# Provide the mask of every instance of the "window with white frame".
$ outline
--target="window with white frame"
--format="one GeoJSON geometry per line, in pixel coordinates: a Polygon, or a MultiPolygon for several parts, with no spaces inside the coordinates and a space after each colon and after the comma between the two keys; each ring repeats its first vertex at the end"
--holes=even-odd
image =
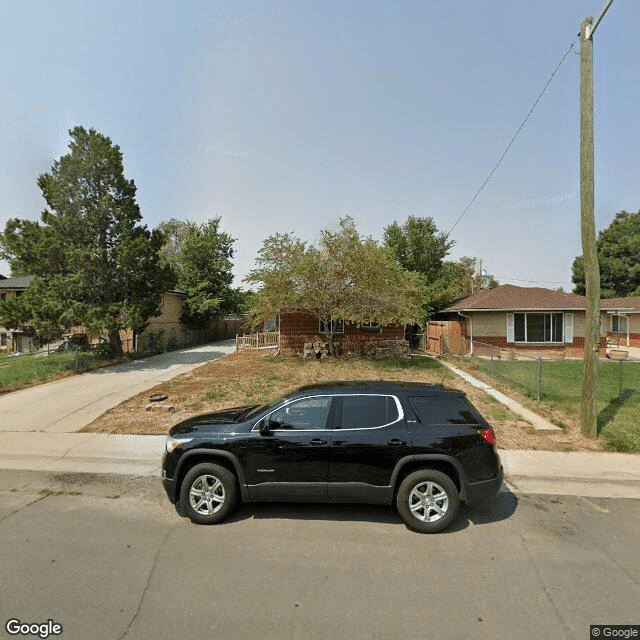
{"type": "Polygon", "coordinates": [[[549,313],[520,313],[508,314],[513,316],[513,322],[512,329],[508,332],[513,334],[507,337],[509,342],[538,343],[560,343],[564,342],[565,313],[559,312],[551,312],[549,313]]]}
{"type": "Polygon", "coordinates": [[[620,315],[612,315],[612,332],[617,333],[627,333],[628,329],[628,317],[620,315]]]}
{"type": "Polygon", "coordinates": [[[329,333],[344,334],[344,322],[341,320],[332,320],[328,324],[328,331],[323,321],[320,321],[319,328],[319,333],[329,333]],[[335,332],[333,330],[335,325],[335,332]]]}

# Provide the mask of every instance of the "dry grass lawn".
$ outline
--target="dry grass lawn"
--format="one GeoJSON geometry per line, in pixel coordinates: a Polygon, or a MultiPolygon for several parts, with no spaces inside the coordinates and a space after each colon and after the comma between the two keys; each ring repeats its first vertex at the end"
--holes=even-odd
{"type": "Polygon", "coordinates": [[[582,436],[576,423],[570,416],[559,416],[565,428],[557,434],[537,434],[531,426],[494,399],[469,385],[431,358],[396,359],[379,361],[360,359],[343,359],[307,360],[277,356],[261,351],[242,351],[205,365],[134,397],[111,410],[83,429],[84,432],[101,432],[121,434],[165,434],[171,426],[190,416],[229,407],[268,402],[305,384],[335,380],[392,380],[440,383],[466,392],[472,402],[492,425],[496,433],[499,447],[505,449],[532,449],[556,451],[594,451],[603,449],[601,440],[591,440],[582,436]],[[168,396],[162,409],[147,410],[150,395],[162,392],[168,396]]]}

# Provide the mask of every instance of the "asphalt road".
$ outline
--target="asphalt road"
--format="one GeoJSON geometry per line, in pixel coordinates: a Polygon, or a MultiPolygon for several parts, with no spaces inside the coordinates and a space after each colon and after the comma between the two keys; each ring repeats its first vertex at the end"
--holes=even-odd
{"type": "Polygon", "coordinates": [[[30,624],[52,620],[63,626],[62,639],[110,639],[329,639],[476,639],[589,639],[589,624],[640,624],[640,551],[638,544],[639,500],[530,495],[502,492],[491,502],[465,509],[451,530],[431,537],[410,532],[391,509],[369,506],[264,504],[242,506],[226,524],[208,527],[194,525],[180,517],[164,497],[158,479],[108,476],[85,482],[81,476],[0,470],[0,612],[3,637],[10,637],[3,627],[11,617],[30,624]]]}

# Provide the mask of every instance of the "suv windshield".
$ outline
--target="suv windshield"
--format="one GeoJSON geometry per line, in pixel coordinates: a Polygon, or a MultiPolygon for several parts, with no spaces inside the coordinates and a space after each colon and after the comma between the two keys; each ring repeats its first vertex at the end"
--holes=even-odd
{"type": "Polygon", "coordinates": [[[247,421],[251,419],[256,416],[268,407],[268,405],[263,405],[259,404],[257,405],[253,405],[245,409],[238,417],[243,421],[247,421]]]}

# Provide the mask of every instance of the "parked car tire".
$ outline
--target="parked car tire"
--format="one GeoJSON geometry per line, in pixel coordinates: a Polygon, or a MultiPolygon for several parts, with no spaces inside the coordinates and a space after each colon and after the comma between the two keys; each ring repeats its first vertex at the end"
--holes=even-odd
{"type": "Polygon", "coordinates": [[[416,531],[424,533],[433,533],[443,530],[451,524],[458,514],[460,507],[460,500],[458,491],[454,483],[449,476],[439,471],[428,469],[414,471],[403,480],[398,490],[396,499],[398,511],[408,527],[416,531]]]}
{"type": "Polygon", "coordinates": [[[236,479],[230,471],[219,465],[211,463],[201,463],[194,466],[186,475],[182,483],[180,495],[181,509],[194,523],[203,524],[213,524],[222,521],[234,507],[237,500],[237,486],[236,479]]]}

